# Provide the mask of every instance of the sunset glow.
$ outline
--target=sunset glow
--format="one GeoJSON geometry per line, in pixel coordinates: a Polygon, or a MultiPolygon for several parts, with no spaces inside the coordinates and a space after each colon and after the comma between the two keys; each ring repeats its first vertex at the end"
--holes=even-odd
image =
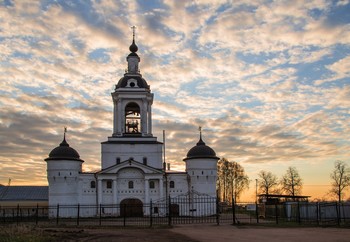
{"type": "MultiPolygon", "coordinates": [[[[139,49],[141,73],[154,92],[153,117],[153,134],[162,142],[162,131],[166,131],[166,160],[173,170],[184,170],[183,158],[199,138],[198,126],[202,126],[203,141],[215,150],[218,156],[240,162],[251,180],[250,189],[242,196],[241,201],[255,201],[255,181],[260,170],[271,171],[280,178],[290,165],[296,167],[304,182],[303,195],[310,195],[314,199],[329,199],[330,174],[337,159],[350,164],[350,0],[329,1],[325,0],[301,1],[226,1],[222,0],[174,1],[169,0],[159,1],[63,1],[58,0],[28,1],[2,0],[0,6],[0,184],[7,184],[10,177],[12,185],[47,185],[45,157],[62,141],[64,127],[68,127],[67,142],[77,150],[84,161],[83,170],[88,171],[100,170],[101,143],[113,132],[113,105],[111,93],[127,67],[126,59],[132,39],[131,26],[137,26],[135,39],[139,49]]],[[[344,198],[350,198],[350,189],[344,198]]]]}

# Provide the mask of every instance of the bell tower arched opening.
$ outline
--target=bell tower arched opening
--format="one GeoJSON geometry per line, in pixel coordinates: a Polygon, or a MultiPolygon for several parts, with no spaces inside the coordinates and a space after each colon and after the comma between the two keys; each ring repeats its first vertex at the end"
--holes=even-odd
{"type": "Polygon", "coordinates": [[[132,103],[128,103],[125,108],[125,133],[128,134],[140,134],[141,128],[141,121],[140,108],[138,104],[134,102],[130,102],[132,103]]]}

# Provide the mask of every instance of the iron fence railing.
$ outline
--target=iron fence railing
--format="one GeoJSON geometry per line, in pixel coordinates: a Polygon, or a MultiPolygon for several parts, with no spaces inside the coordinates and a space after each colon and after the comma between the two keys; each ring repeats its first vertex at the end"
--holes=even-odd
{"type": "Polygon", "coordinates": [[[281,204],[267,204],[243,203],[227,204],[219,201],[215,198],[209,197],[196,197],[182,196],[174,198],[169,198],[163,201],[151,202],[147,204],[123,204],[79,205],[33,206],[4,206],[0,207],[0,223],[29,223],[53,225],[67,225],[82,226],[87,225],[98,226],[132,226],[143,227],[166,226],[177,224],[209,223],[214,224],[281,224],[285,225],[292,224],[305,224],[319,226],[350,226],[350,202],[341,203],[333,202],[324,203],[294,202],[288,202],[281,204]]]}

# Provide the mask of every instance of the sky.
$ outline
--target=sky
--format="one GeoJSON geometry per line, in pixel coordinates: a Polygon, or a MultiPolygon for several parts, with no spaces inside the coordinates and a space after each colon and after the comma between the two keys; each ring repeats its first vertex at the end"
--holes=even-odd
{"type": "MultiPolygon", "coordinates": [[[[336,160],[341,160],[350,165],[350,0],[297,0],[293,1],[251,0],[226,1],[222,0],[173,1],[169,0],[132,1],[92,0],[56,0],[26,1],[0,0],[0,183],[7,184],[10,177],[12,185],[47,185],[45,157],[62,141],[64,126],[68,127],[67,140],[71,147],[77,150],[84,161],[83,171],[95,171],[100,169],[101,143],[112,134],[113,103],[111,93],[127,67],[126,59],[132,39],[131,26],[137,26],[135,39],[139,49],[141,73],[155,94],[153,106],[153,134],[162,142],[162,130],[166,131],[166,159],[174,170],[185,170],[183,159],[198,140],[198,126],[203,126],[203,139],[219,156],[241,163],[251,181],[250,189],[243,194],[242,200],[255,201],[255,181],[260,170],[270,171],[280,178],[290,166],[296,167],[304,183],[302,194],[322,199],[329,199],[330,175],[336,160]]],[[[350,188],[345,196],[350,198],[350,188]]]]}

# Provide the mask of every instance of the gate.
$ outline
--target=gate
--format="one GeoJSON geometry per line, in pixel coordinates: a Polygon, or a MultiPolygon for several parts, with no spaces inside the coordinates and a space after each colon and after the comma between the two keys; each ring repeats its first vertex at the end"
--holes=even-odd
{"type": "Polygon", "coordinates": [[[173,224],[202,223],[217,223],[217,200],[215,197],[211,197],[207,195],[194,192],[189,193],[172,198],[169,198],[169,212],[173,224]]]}
{"type": "Polygon", "coordinates": [[[120,215],[123,217],[143,217],[143,203],[138,199],[124,199],[120,204],[120,215]]]}

